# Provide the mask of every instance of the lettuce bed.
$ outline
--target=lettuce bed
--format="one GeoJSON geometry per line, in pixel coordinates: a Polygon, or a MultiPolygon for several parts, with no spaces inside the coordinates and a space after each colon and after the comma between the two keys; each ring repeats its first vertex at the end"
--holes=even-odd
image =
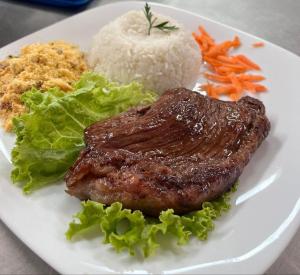
{"type": "Polygon", "coordinates": [[[99,234],[104,234],[104,243],[110,243],[118,253],[123,250],[127,250],[131,255],[135,255],[137,251],[145,257],[152,255],[160,245],[157,239],[159,234],[166,235],[172,235],[177,241],[177,245],[182,245],[187,243],[192,235],[201,240],[206,240],[209,234],[214,228],[214,220],[230,209],[230,198],[232,193],[236,191],[236,185],[234,185],[229,192],[226,193],[218,199],[211,202],[204,202],[201,209],[182,216],[175,215],[171,208],[166,211],[162,211],[158,219],[145,217],[141,211],[133,211],[126,209],[122,209],[122,204],[117,202],[107,207],[103,204],[91,201],[82,202],[82,211],[76,214],[74,220],[70,223],[69,228],[66,234],[67,239],[71,240],[74,236],[79,234],[83,236],[92,228],[97,230],[99,234]]]}
{"type": "Polygon", "coordinates": [[[16,144],[12,152],[12,162],[14,167],[11,176],[14,183],[18,183],[22,186],[25,193],[29,193],[38,188],[62,179],[68,169],[75,161],[80,151],[84,147],[83,134],[83,130],[91,124],[97,121],[105,119],[124,111],[134,106],[152,103],[156,98],[155,94],[150,92],[145,92],[140,84],[134,82],[128,85],[120,86],[107,80],[103,77],[92,73],[85,73],[75,87],[74,91],[70,93],[65,93],[56,88],[51,89],[43,92],[33,89],[22,95],[21,99],[27,107],[28,112],[13,120],[14,131],[17,136],[16,144]]]}

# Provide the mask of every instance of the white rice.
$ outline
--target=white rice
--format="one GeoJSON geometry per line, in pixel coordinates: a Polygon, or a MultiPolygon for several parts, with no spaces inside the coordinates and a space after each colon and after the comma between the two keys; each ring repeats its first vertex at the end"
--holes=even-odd
{"type": "Polygon", "coordinates": [[[201,57],[199,49],[192,36],[190,31],[186,31],[183,26],[171,18],[157,14],[153,15],[159,19],[155,23],[160,23],[164,21],[170,21],[169,25],[176,25],[179,29],[171,32],[166,32],[156,29],[151,29],[151,35],[147,35],[148,23],[145,16],[142,11],[130,11],[112,22],[104,26],[94,38],[88,58],[89,65],[97,72],[104,75],[113,81],[121,83],[128,83],[132,81],[137,81],[144,84],[145,88],[153,90],[161,93],[168,89],[179,87],[183,87],[192,88],[199,76],[201,57]]]}

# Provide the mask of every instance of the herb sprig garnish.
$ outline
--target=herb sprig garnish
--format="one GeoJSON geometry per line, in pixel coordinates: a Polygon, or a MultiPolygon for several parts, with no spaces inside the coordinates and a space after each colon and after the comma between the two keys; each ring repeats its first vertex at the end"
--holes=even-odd
{"type": "Polygon", "coordinates": [[[157,17],[153,17],[153,15],[151,11],[151,7],[146,2],[144,9],[144,13],[149,23],[148,31],[147,34],[150,35],[151,31],[151,29],[156,28],[160,30],[165,32],[172,31],[179,29],[179,28],[173,25],[168,25],[169,23],[169,21],[165,21],[156,25],[153,24],[157,21],[157,17]]]}

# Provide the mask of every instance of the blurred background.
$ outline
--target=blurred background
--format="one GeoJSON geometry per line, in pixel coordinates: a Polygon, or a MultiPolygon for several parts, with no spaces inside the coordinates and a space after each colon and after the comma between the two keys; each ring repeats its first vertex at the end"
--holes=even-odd
{"type": "MultiPolygon", "coordinates": [[[[165,0],[157,1],[153,0],[152,2],[158,2],[185,9],[252,34],[258,36],[300,55],[300,1],[296,0],[203,0],[165,0]]],[[[71,16],[87,9],[117,1],[107,0],[45,0],[41,1],[35,0],[30,1],[22,0],[0,0],[0,47],[8,44],[26,35],[71,16]]],[[[56,272],[33,253],[14,236],[0,220],[0,274],[56,274],[56,272]]],[[[300,274],[300,232],[298,232],[288,247],[281,256],[267,272],[267,274],[300,274]]]]}
{"type": "MultiPolygon", "coordinates": [[[[186,9],[220,22],[224,23],[268,40],[300,55],[300,1],[296,0],[183,0],[155,0],[151,2],[158,2],[186,9]]],[[[0,47],[5,45],[15,40],[42,28],[87,9],[117,1],[111,0],[20,0],[16,1],[12,0],[2,0],[0,3],[0,47]],[[43,2],[51,5],[41,4],[43,2]]]]}

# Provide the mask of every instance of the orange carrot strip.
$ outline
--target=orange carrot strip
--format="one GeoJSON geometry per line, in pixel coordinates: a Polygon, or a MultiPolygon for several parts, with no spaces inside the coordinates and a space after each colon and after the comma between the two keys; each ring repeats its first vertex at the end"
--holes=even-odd
{"type": "Polygon", "coordinates": [[[215,89],[212,89],[211,93],[209,95],[210,97],[218,99],[219,98],[218,94],[217,94],[215,89]]]}
{"type": "Polygon", "coordinates": [[[205,29],[203,26],[199,26],[198,29],[202,35],[209,37],[210,39],[214,41],[214,40],[210,35],[205,29]]]}
{"type": "Polygon", "coordinates": [[[208,53],[207,52],[207,56],[211,57],[215,57],[219,55],[224,55],[232,46],[232,42],[230,41],[225,41],[225,42],[218,44],[212,47],[208,53]]]}
{"type": "Polygon", "coordinates": [[[256,48],[261,47],[263,47],[265,45],[264,42],[255,42],[257,43],[253,43],[252,46],[256,48]]]}
{"type": "Polygon", "coordinates": [[[220,67],[225,68],[225,71],[228,72],[234,72],[241,73],[247,71],[248,68],[244,65],[240,65],[224,63],[220,61],[217,60],[217,59],[205,56],[202,58],[211,65],[215,67],[220,67]]]}
{"type": "Polygon", "coordinates": [[[221,86],[222,85],[218,86],[215,89],[217,95],[227,95],[235,92],[235,87],[232,85],[227,85],[221,86]]]}
{"type": "Polygon", "coordinates": [[[208,79],[214,81],[225,83],[230,83],[230,79],[226,76],[222,76],[215,74],[205,73],[204,76],[208,79]]]}
{"type": "Polygon", "coordinates": [[[203,39],[202,41],[203,49],[202,47],[203,52],[204,52],[208,51],[209,47],[207,40],[203,39]]]}
{"type": "Polygon", "coordinates": [[[234,69],[223,66],[220,66],[217,68],[217,72],[222,75],[227,75],[233,72],[233,70],[234,69]]]}
{"type": "Polygon", "coordinates": [[[235,36],[234,40],[232,42],[234,48],[236,48],[240,46],[241,44],[240,40],[238,36],[235,36]]]}
{"type": "Polygon", "coordinates": [[[261,70],[261,68],[259,66],[244,55],[237,55],[236,58],[238,59],[243,63],[256,70],[261,70]]]}
{"type": "Polygon", "coordinates": [[[232,56],[232,59],[237,63],[235,64],[243,66],[248,70],[253,70],[253,67],[248,65],[249,64],[247,64],[243,62],[238,58],[236,56],[232,56]]]}
{"type": "Polygon", "coordinates": [[[247,70],[247,67],[243,66],[244,65],[229,64],[223,64],[225,63],[221,64],[225,67],[233,69],[240,71],[247,70]]]}
{"type": "Polygon", "coordinates": [[[208,92],[211,90],[212,84],[206,83],[208,84],[204,84],[200,85],[200,88],[205,91],[208,92]]]}
{"type": "Polygon", "coordinates": [[[243,81],[242,84],[244,89],[249,91],[253,93],[257,92],[256,91],[255,88],[254,83],[246,81],[243,81]]]}
{"type": "Polygon", "coordinates": [[[231,100],[236,101],[240,99],[240,94],[236,93],[231,93],[229,96],[231,100]]]}
{"type": "Polygon", "coordinates": [[[201,37],[199,36],[194,32],[192,34],[194,38],[200,47],[202,51],[202,45],[203,43],[201,37]]]}
{"type": "Polygon", "coordinates": [[[200,40],[197,36],[195,39],[197,43],[201,49],[202,52],[202,43],[203,45],[202,40],[200,40]]]}
{"type": "Polygon", "coordinates": [[[204,55],[203,60],[214,66],[222,66],[223,64],[219,61],[213,58],[212,58],[205,56],[204,55]]]}
{"type": "Polygon", "coordinates": [[[218,57],[217,55],[217,60],[221,61],[222,62],[232,64],[237,64],[237,60],[231,57],[230,57],[223,55],[219,55],[218,57]]]}
{"type": "Polygon", "coordinates": [[[227,72],[226,67],[224,72],[224,67],[214,67],[214,72],[221,76],[228,76],[228,70],[227,72]]]}
{"type": "Polygon", "coordinates": [[[217,94],[215,93],[214,88],[212,84],[206,83],[208,84],[203,84],[199,87],[203,90],[206,91],[208,96],[212,97],[217,98],[217,94]]]}
{"type": "Polygon", "coordinates": [[[232,72],[229,76],[229,78],[231,82],[234,86],[235,87],[239,90],[242,90],[242,86],[236,75],[233,73],[232,72]]]}
{"type": "Polygon", "coordinates": [[[210,45],[214,45],[215,43],[214,39],[210,36],[204,28],[203,26],[199,26],[199,28],[198,28],[203,37],[205,37],[210,45]]]}
{"type": "Polygon", "coordinates": [[[215,45],[214,41],[210,39],[210,38],[206,36],[202,36],[202,40],[205,40],[209,46],[210,47],[215,46],[215,45]]]}
{"type": "Polygon", "coordinates": [[[224,65],[218,67],[220,73],[221,71],[223,74],[238,73],[243,73],[247,71],[247,68],[239,67],[232,67],[224,65]]]}
{"type": "Polygon", "coordinates": [[[233,41],[226,41],[219,44],[213,47],[212,48],[207,54],[208,56],[215,57],[218,55],[222,55],[226,54],[231,47],[235,47],[233,48],[239,47],[241,43],[240,42],[239,38],[236,36],[233,41]]]}
{"type": "Polygon", "coordinates": [[[263,92],[267,91],[267,88],[263,85],[259,84],[246,81],[244,81],[243,84],[244,88],[252,92],[263,92]]]}
{"type": "Polygon", "coordinates": [[[267,91],[267,89],[264,85],[258,84],[254,84],[255,86],[255,91],[258,92],[263,92],[267,91]]]}
{"type": "Polygon", "coordinates": [[[200,43],[201,41],[198,36],[195,32],[192,32],[192,35],[194,39],[195,39],[197,43],[200,43]]]}
{"type": "Polygon", "coordinates": [[[240,81],[250,81],[255,82],[265,80],[265,77],[260,75],[252,75],[242,74],[237,76],[240,81]]]}

